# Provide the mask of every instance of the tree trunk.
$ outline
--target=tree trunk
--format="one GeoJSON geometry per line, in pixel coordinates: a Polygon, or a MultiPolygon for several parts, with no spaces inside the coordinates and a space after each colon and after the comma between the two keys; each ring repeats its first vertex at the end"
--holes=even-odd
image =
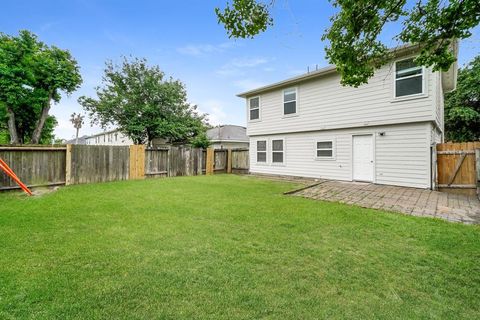
{"type": "Polygon", "coordinates": [[[42,132],[44,125],[49,113],[50,105],[52,97],[52,94],[49,94],[48,100],[46,104],[42,109],[41,114],[39,120],[38,120],[34,131],[32,135],[31,143],[34,144],[39,144],[42,132]]]}
{"type": "Polygon", "coordinates": [[[18,144],[19,142],[19,140],[16,126],[15,115],[13,111],[9,108],[7,106],[8,120],[8,127],[10,138],[10,144],[18,144]]]}
{"type": "Polygon", "coordinates": [[[78,143],[79,129],[80,128],[76,128],[76,136],[75,143],[77,146],[78,143]]]}

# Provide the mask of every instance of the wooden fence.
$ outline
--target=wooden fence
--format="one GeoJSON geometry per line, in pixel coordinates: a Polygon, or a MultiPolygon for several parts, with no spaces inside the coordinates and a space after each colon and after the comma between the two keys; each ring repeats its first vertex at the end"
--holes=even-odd
{"type": "Polygon", "coordinates": [[[164,177],[185,176],[202,175],[202,160],[203,150],[201,149],[178,147],[172,147],[170,148],[160,148],[146,149],[145,154],[145,176],[150,178],[155,177],[164,177]]]}
{"type": "Polygon", "coordinates": [[[437,144],[437,186],[440,191],[468,194],[473,195],[477,193],[478,183],[480,179],[480,160],[478,159],[480,156],[480,142],[466,142],[462,143],[449,143],[437,144]]]}
{"type": "Polygon", "coordinates": [[[202,171],[207,175],[211,174],[220,173],[234,173],[241,174],[249,172],[249,153],[248,149],[244,148],[238,149],[212,149],[208,149],[203,151],[202,171]]]}
{"type": "Polygon", "coordinates": [[[129,160],[129,146],[99,146],[77,145],[67,145],[66,178],[66,184],[78,184],[125,180],[129,179],[129,160]]]}
{"type": "MultiPolygon", "coordinates": [[[[20,178],[23,182],[29,186],[52,186],[65,184],[66,147],[43,147],[39,146],[31,147],[4,147],[0,146],[0,158],[4,160],[20,178]]],[[[15,182],[0,170],[0,189],[6,190],[19,188],[15,182]]]]}
{"type": "MultiPolygon", "coordinates": [[[[0,147],[0,157],[6,161],[27,186],[45,186],[77,184],[161,177],[189,176],[205,174],[226,173],[248,173],[248,149],[218,150],[209,149],[205,150],[186,147],[154,148],[146,148],[142,145],[128,146],[106,146],[68,145],[57,147],[25,146],[17,147],[8,146],[0,147]]],[[[0,172],[0,190],[18,188],[14,182],[4,174],[0,172]]]]}
{"type": "Polygon", "coordinates": [[[231,171],[228,172],[240,174],[248,173],[249,171],[249,149],[245,148],[241,148],[243,149],[232,149],[231,152],[231,171]]]}

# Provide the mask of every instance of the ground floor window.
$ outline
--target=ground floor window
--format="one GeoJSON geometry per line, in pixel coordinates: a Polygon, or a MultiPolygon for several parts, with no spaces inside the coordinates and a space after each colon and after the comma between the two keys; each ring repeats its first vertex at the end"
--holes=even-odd
{"type": "Polygon", "coordinates": [[[316,144],[316,157],[319,159],[332,159],[334,150],[333,149],[333,141],[331,140],[325,140],[321,141],[317,141],[316,144]]]}
{"type": "Polygon", "coordinates": [[[272,162],[275,163],[283,163],[284,161],[284,140],[282,139],[278,139],[280,140],[272,140],[272,162]]]}
{"type": "Polygon", "coordinates": [[[256,159],[258,163],[266,163],[267,147],[267,141],[265,140],[260,140],[258,141],[257,142],[257,155],[256,159]]]}

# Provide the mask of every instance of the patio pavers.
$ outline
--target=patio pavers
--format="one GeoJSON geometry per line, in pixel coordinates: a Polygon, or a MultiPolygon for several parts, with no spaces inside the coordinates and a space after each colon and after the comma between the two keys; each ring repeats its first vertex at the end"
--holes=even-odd
{"type": "Polygon", "coordinates": [[[366,183],[334,181],[326,180],[316,184],[309,188],[294,193],[291,195],[320,200],[337,202],[361,206],[361,207],[378,209],[403,213],[418,216],[426,216],[444,219],[450,221],[460,222],[470,224],[480,224],[480,201],[474,196],[447,193],[423,189],[381,185],[366,183]]]}

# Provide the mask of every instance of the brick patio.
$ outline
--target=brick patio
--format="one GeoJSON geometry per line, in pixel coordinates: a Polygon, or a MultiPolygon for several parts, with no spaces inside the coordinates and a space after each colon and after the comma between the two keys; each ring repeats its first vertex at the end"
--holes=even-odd
{"type": "Polygon", "coordinates": [[[404,213],[416,216],[425,216],[439,218],[451,221],[460,222],[470,224],[480,224],[480,201],[475,197],[413,188],[379,185],[367,183],[332,181],[321,181],[316,185],[297,192],[291,193],[291,195],[321,200],[345,203],[364,207],[404,213]]]}

